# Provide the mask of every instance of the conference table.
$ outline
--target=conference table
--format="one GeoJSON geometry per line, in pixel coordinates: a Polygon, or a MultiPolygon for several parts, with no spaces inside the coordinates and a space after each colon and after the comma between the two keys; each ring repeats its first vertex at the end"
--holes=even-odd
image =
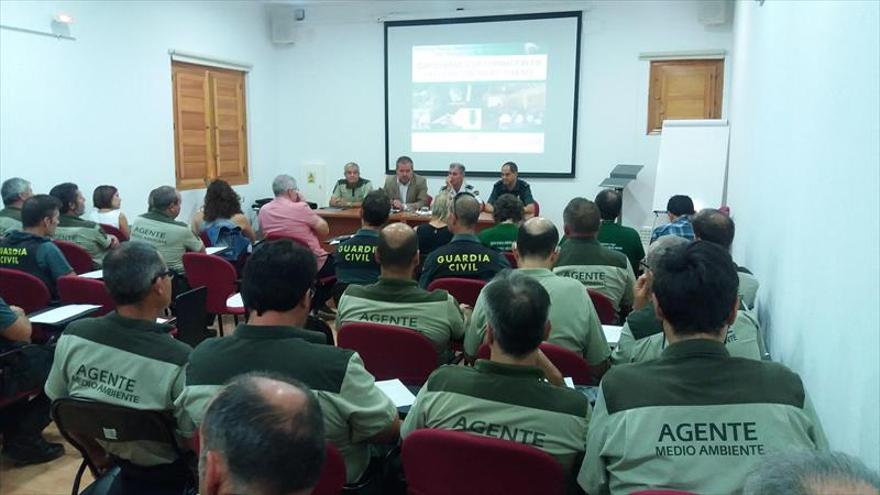
{"type": "MultiPolygon", "coordinates": [[[[329,234],[326,241],[324,241],[325,247],[328,251],[335,251],[335,244],[327,244],[332,238],[353,234],[361,227],[361,208],[342,209],[338,208],[320,208],[315,210],[317,214],[327,221],[329,228],[329,234]]],[[[419,225],[431,221],[430,213],[424,214],[412,212],[397,212],[390,215],[388,223],[403,222],[414,228],[419,225]]],[[[478,232],[493,225],[494,221],[492,213],[481,212],[476,229],[478,232]]]]}

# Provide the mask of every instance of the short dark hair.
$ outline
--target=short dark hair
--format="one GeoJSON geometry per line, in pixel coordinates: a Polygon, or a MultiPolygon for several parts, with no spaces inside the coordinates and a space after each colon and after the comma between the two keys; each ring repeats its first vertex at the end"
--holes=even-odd
{"type": "Polygon", "coordinates": [[[481,207],[480,203],[473,194],[466,192],[462,192],[454,195],[452,202],[452,211],[455,215],[459,223],[466,227],[472,227],[476,225],[479,219],[481,207]]]}
{"type": "Polygon", "coordinates": [[[28,228],[37,226],[44,218],[54,216],[54,211],[60,211],[61,203],[56,197],[44,194],[38,194],[29,198],[23,203],[21,212],[22,224],[23,228],[28,228]]]}
{"type": "Polygon", "coordinates": [[[317,272],[315,255],[308,249],[287,239],[263,242],[256,248],[246,263],[241,284],[241,294],[245,307],[255,311],[260,315],[267,311],[290,311],[305,296],[314,283],[317,272]]]}
{"type": "Polygon", "coordinates": [[[543,339],[550,306],[550,297],[542,285],[532,277],[513,270],[503,270],[481,290],[486,301],[488,321],[492,327],[497,342],[502,351],[516,357],[524,356],[538,348],[543,339]]]}
{"type": "Polygon", "coordinates": [[[242,213],[240,198],[238,195],[226,181],[221,179],[215,179],[208,186],[204,200],[204,221],[213,221],[217,219],[231,219],[234,215],[242,213]]]}
{"type": "Polygon", "coordinates": [[[667,212],[673,214],[674,216],[691,215],[695,214],[693,201],[689,196],[683,195],[674,195],[668,200],[667,207],[667,212]]]}
{"type": "Polygon", "coordinates": [[[397,224],[393,224],[386,227],[380,231],[377,247],[377,253],[379,257],[380,265],[392,268],[404,269],[408,267],[418,252],[418,237],[411,228],[402,239],[397,236],[392,237],[388,234],[389,228],[394,225],[396,229],[397,224]]]}
{"type": "Polygon", "coordinates": [[[720,332],[738,298],[738,278],[736,267],[727,251],[716,244],[704,241],[697,241],[672,248],[657,261],[657,266],[651,267],[654,276],[652,285],[654,294],[666,320],[670,323],[676,334],[684,335],[705,332],[720,332]]]}
{"type": "Polygon", "coordinates": [[[600,215],[598,207],[593,202],[581,197],[576,197],[570,201],[564,210],[563,215],[564,224],[569,227],[574,234],[594,234],[599,230],[600,224],[600,215]]]}
{"type": "Polygon", "coordinates": [[[735,235],[735,224],[732,218],[716,209],[711,209],[707,208],[702,210],[695,215],[691,221],[694,232],[697,238],[717,244],[726,249],[730,249],[735,235]]]}
{"type": "Polygon", "coordinates": [[[538,257],[542,259],[546,259],[554,252],[559,241],[559,235],[558,230],[553,223],[546,219],[540,218],[528,220],[519,227],[516,242],[516,247],[521,257],[538,257]]]}
{"type": "Polygon", "coordinates": [[[111,185],[100,185],[94,189],[93,196],[92,196],[94,208],[112,208],[112,200],[114,196],[118,191],[118,189],[111,185]]]}
{"type": "Polygon", "coordinates": [[[157,276],[165,272],[167,268],[156,248],[151,243],[135,240],[131,240],[109,250],[103,259],[103,279],[110,296],[117,305],[126,305],[139,303],[148,295],[157,276]]]}
{"type": "Polygon", "coordinates": [[[518,173],[518,167],[516,163],[512,161],[508,161],[503,164],[502,165],[502,170],[504,166],[508,166],[511,172],[516,173],[518,173]]]}
{"type": "Polygon", "coordinates": [[[500,223],[509,220],[513,220],[515,224],[521,222],[524,214],[524,206],[521,200],[515,195],[506,193],[498,197],[494,205],[493,216],[495,222],[500,223]]]}
{"type": "Polygon", "coordinates": [[[66,183],[62,183],[55,186],[51,189],[49,194],[59,200],[61,204],[59,210],[60,214],[65,214],[71,211],[70,205],[72,202],[75,206],[77,199],[77,192],[79,189],[77,185],[73,183],[68,182],[66,183]]]}
{"type": "Polygon", "coordinates": [[[395,163],[395,167],[396,166],[402,163],[407,163],[412,166],[413,165],[413,161],[412,160],[409,156],[403,155],[399,157],[398,157],[395,163]]]}
{"type": "Polygon", "coordinates": [[[612,189],[604,189],[598,193],[595,199],[595,202],[600,211],[601,219],[604,220],[613,220],[620,216],[622,205],[622,198],[620,193],[612,189]]]}
{"type": "Polygon", "coordinates": [[[220,391],[207,408],[201,427],[201,437],[204,443],[202,452],[213,451],[221,454],[227,465],[232,483],[237,490],[264,495],[282,495],[312,487],[318,482],[326,454],[323,415],[314,395],[306,385],[292,378],[273,374],[252,373],[237,376],[220,391]],[[269,400],[259,388],[260,380],[272,380],[285,383],[298,389],[305,395],[305,406],[294,410],[269,400]]]}
{"type": "Polygon", "coordinates": [[[178,191],[174,187],[168,186],[161,186],[154,189],[150,192],[148,199],[149,208],[160,211],[164,211],[179,201],[178,191]]]}
{"type": "Polygon", "coordinates": [[[362,203],[362,207],[361,214],[364,221],[369,225],[374,227],[378,227],[386,223],[390,214],[391,204],[391,200],[382,188],[372,191],[366,195],[362,203]]]}

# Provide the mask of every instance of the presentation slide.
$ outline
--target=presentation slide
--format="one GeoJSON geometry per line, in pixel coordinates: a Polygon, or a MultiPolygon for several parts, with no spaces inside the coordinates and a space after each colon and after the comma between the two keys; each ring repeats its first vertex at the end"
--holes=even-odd
{"type": "Polygon", "coordinates": [[[445,175],[451,162],[464,163],[470,176],[497,176],[502,162],[515,161],[519,166],[521,175],[528,177],[570,177],[574,175],[575,123],[580,12],[519,16],[391,22],[386,23],[386,113],[387,170],[393,170],[396,156],[407,155],[413,158],[418,172],[427,175],[445,175]]]}

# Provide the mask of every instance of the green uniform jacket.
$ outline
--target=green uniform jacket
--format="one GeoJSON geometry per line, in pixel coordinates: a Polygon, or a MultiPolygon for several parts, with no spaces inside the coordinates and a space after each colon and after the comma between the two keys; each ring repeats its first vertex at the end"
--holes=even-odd
{"type": "MultiPolygon", "coordinates": [[[[184,386],[184,370],[191,348],[167,334],[171,327],[150,321],[127,318],[112,312],[102,317],[81,319],[68,325],[57,343],[53,365],[45,385],[46,395],[53,400],[65,397],[74,397],[143,410],[171,411],[184,386]]],[[[165,445],[152,442],[139,441],[135,442],[100,442],[108,452],[139,465],[148,466],[172,462],[176,457],[173,450],[165,445]]]]}
{"type": "Polygon", "coordinates": [[[556,274],[576,279],[588,288],[598,291],[610,299],[615,310],[619,312],[622,306],[631,307],[633,300],[633,291],[635,283],[634,273],[627,258],[622,254],[603,247],[596,239],[570,238],[561,246],[559,257],[553,270],[556,274]]]}
{"type": "Polygon", "coordinates": [[[478,234],[478,236],[483,245],[501,251],[512,251],[513,244],[516,240],[518,232],[519,226],[513,223],[501,223],[489,228],[485,229],[478,234]]]}
{"type": "Polygon", "coordinates": [[[449,343],[451,339],[461,339],[464,335],[465,320],[454,297],[444,290],[429,292],[420,288],[414,280],[404,280],[381,278],[376,284],[364,286],[353,285],[348,287],[340,300],[337,319],[338,324],[350,321],[359,321],[386,324],[408,328],[419,332],[431,340],[438,354],[438,362],[443,363],[448,362],[450,355],[449,343]]]}
{"type": "Polygon", "coordinates": [[[626,227],[618,224],[612,220],[603,220],[601,224],[597,239],[604,247],[623,253],[629,260],[631,267],[634,271],[638,268],[639,263],[645,256],[644,248],[640,237],[637,231],[630,227],[626,227]]]}
{"type": "Polygon", "coordinates": [[[766,455],[803,449],[827,449],[827,442],[798,375],[778,363],[730,357],[722,342],[694,338],[667,346],[658,360],[613,367],[603,378],[591,422],[585,457],[578,479],[580,485],[589,495],[626,494],[641,490],[661,488],[693,492],[703,495],[723,495],[740,493],[746,476],[758,466],[766,455]]]}
{"type": "Polygon", "coordinates": [[[93,262],[93,268],[100,268],[102,265],[103,257],[109,249],[111,245],[111,240],[103,231],[97,223],[82,219],[78,217],[69,215],[61,215],[58,227],[57,227],[53,238],[59,240],[71,242],[80,246],[88,252],[93,262]]]}
{"type": "Polygon", "coordinates": [[[510,268],[510,264],[504,255],[497,251],[482,245],[476,235],[470,234],[456,234],[449,243],[434,250],[426,256],[419,282],[421,288],[427,288],[434,279],[448,277],[479,279],[488,282],[500,271],[510,268]]]}
{"type": "Polygon", "coordinates": [[[9,230],[22,230],[21,213],[21,208],[7,207],[0,210],[0,238],[9,230]]]}
{"type": "MultiPolygon", "coordinates": [[[[517,270],[534,278],[543,286],[550,296],[551,305],[549,315],[551,330],[547,342],[559,345],[579,354],[591,365],[596,365],[608,359],[610,350],[595,309],[583,286],[577,281],[555,275],[548,269],[537,268],[517,270]]],[[[465,334],[464,351],[471,356],[475,356],[484,338],[487,318],[485,301],[482,292],[476,303],[465,334]]]]}
{"type": "Polygon", "coordinates": [[[358,203],[363,202],[365,196],[373,190],[372,183],[368,180],[360,178],[354,188],[349,187],[345,179],[344,178],[338,180],[331,194],[331,198],[341,199],[347,203],[358,203]]]}
{"type": "Polygon", "coordinates": [[[334,254],[336,275],[338,283],[351,284],[368,284],[377,282],[380,272],[380,267],[374,258],[379,236],[378,231],[371,229],[361,228],[350,238],[338,245],[334,254]]]}
{"type": "Polygon", "coordinates": [[[760,285],[758,280],[752,273],[747,271],[740,266],[738,270],[739,286],[739,293],[742,302],[747,309],[754,309],[756,299],[756,295],[760,285]]]}
{"type": "Polygon", "coordinates": [[[576,390],[555,386],[544,381],[544,372],[537,367],[502,364],[486,360],[478,360],[473,368],[458,366],[444,366],[435,371],[421,389],[401,429],[402,438],[420,428],[435,428],[463,431],[518,442],[538,448],[553,455],[569,473],[583,454],[590,416],[590,407],[587,398],[576,390]]]}
{"type": "Polygon", "coordinates": [[[180,273],[184,273],[182,258],[183,254],[188,251],[201,251],[205,248],[202,242],[185,223],[176,221],[161,212],[151,211],[136,218],[131,227],[131,239],[144,241],[154,245],[161,254],[168,267],[180,273]]]}
{"type": "Polygon", "coordinates": [[[302,381],[314,391],[323,412],[326,438],[337,447],[345,460],[348,482],[356,481],[365,471],[370,459],[369,446],[365,441],[391,426],[397,415],[397,410],[391,401],[375,385],[373,376],[366,371],[359,355],[352,351],[322,344],[324,337],[320,334],[291,327],[253,326],[244,324],[239,326],[231,336],[209,339],[200,344],[191,354],[186,379],[186,386],[177,404],[186,412],[180,422],[184,435],[190,435],[200,425],[210,401],[224,384],[237,375],[257,371],[275,372],[302,381]]]}

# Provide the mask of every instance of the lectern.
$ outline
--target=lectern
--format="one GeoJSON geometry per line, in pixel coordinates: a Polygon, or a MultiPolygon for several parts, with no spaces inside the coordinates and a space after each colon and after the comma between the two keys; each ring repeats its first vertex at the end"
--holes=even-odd
{"type": "MultiPolygon", "coordinates": [[[[623,191],[628,183],[635,179],[640,171],[643,167],[642,165],[622,164],[617,164],[610,173],[610,175],[599,184],[599,187],[606,188],[611,188],[617,190],[621,195],[621,203],[623,196],[623,191]]],[[[621,213],[617,219],[618,224],[622,222],[622,202],[621,204],[621,213]]]]}

